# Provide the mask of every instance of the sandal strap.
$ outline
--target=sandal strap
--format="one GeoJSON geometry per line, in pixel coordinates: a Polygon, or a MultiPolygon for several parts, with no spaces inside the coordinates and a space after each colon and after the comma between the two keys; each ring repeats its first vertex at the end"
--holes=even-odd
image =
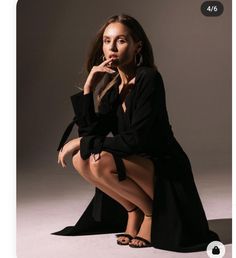
{"type": "Polygon", "coordinates": [[[137,236],[132,239],[136,240],[134,239],[139,240],[140,240],[144,242],[145,244],[149,246],[150,244],[151,246],[151,242],[146,239],[142,238],[142,237],[137,236]]]}
{"type": "Polygon", "coordinates": [[[117,237],[126,237],[130,240],[134,239],[133,238],[130,234],[124,233],[120,233],[122,234],[116,234],[117,237]]]}
{"type": "Polygon", "coordinates": [[[152,214],[147,214],[149,215],[145,214],[146,217],[152,217],[152,214]]]}

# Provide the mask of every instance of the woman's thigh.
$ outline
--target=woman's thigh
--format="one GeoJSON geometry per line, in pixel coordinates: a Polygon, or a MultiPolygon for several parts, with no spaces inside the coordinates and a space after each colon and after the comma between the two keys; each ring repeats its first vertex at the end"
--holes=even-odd
{"type": "Polygon", "coordinates": [[[123,159],[126,170],[127,176],[137,183],[153,200],[154,172],[154,166],[153,161],[147,158],[142,157],[137,155],[133,155],[123,159]]]}
{"type": "Polygon", "coordinates": [[[79,174],[85,178],[90,180],[94,179],[93,175],[90,170],[89,164],[89,160],[83,160],[80,154],[80,151],[77,151],[79,152],[73,154],[72,157],[72,163],[74,167],[79,174]]]}
{"type": "MultiPolygon", "coordinates": [[[[154,170],[154,166],[152,161],[146,158],[136,155],[132,155],[122,159],[126,170],[126,176],[136,182],[153,200],[153,190],[154,170]]],[[[96,171],[98,179],[100,177],[104,178],[104,176],[109,176],[109,173],[117,173],[116,168],[115,162],[112,154],[106,151],[102,151],[99,159],[95,161],[91,155],[90,160],[90,166],[92,166],[92,170],[96,171]]]]}

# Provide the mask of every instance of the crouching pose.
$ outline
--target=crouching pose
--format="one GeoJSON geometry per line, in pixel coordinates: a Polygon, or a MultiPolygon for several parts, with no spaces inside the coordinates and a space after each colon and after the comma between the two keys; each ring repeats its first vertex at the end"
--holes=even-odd
{"type": "Polygon", "coordinates": [[[207,220],[193,178],[190,161],[180,145],[175,138],[169,120],[166,105],[164,84],[160,72],[156,69],[151,45],[143,29],[137,20],[127,15],[120,15],[109,18],[99,31],[89,54],[87,64],[88,75],[82,92],[75,94],[71,98],[75,113],[75,117],[63,136],[58,149],[58,163],[66,167],[65,156],[72,156],[72,162],[74,167],[83,178],[96,187],[96,193],[92,201],[80,219],[74,227],[69,227],[53,234],[64,235],[76,235],[117,232],[117,241],[118,245],[127,245],[138,248],[151,246],[162,249],[183,252],[189,252],[205,250],[210,241],[220,240],[215,232],[209,230],[207,220]],[[79,137],[66,142],[69,132],[75,122],[78,126],[79,137]],[[99,111],[95,112],[94,98],[95,94],[99,111]]]}

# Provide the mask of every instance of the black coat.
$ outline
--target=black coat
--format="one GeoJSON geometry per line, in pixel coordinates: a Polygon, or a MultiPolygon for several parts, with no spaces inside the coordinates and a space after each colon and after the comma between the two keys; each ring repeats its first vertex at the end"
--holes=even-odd
{"type": "MultiPolygon", "coordinates": [[[[104,151],[112,153],[115,161],[119,180],[125,180],[126,176],[125,169],[122,159],[130,155],[144,155],[154,161],[155,171],[152,227],[151,234],[152,247],[179,252],[190,252],[206,250],[207,245],[212,241],[219,241],[218,235],[209,229],[205,213],[195,184],[189,159],[175,138],[170,125],[166,108],[165,91],[163,81],[159,72],[151,68],[145,67],[138,67],[134,86],[126,97],[126,119],[128,126],[125,131],[120,129],[120,121],[117,116],[121,103],[118,87],[119,82],[105,93],[99,106],[99,112],[95,113],[93,97],[93,92],[85,95],[81,92],[71,97],[72,102],[75,113],[75,117],[66,130],[59,145],[58,150],[63,146],[70,133],[74,124],[78,124],[78,134],[82,136],[80,150],[83,159],[87,159],[91,153],[97,153],[104,151]],[[114,137],[106,136],[111,131],[114,137]]],[[[52,234],[61,235],[78,235],[121,232],[125,230],[127,219],[127,214],[123,207],[100,190],[96,188],[95,195],[75,226],[66,228],[52,234]]]]}

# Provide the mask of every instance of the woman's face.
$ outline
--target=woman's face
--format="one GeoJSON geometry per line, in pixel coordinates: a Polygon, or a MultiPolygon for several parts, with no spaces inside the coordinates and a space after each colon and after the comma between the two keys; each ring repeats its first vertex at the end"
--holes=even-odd
{"type": "Polygon", "coordinates": [[[116,22],[109,24],[106,28],[103,34],[103,52],[106,59],[113,58],[113,60],[111,64],[111,66],[116,67],[120,67],[125,66],[132,63],[132,61],[134,65],[134,58],[136,54],[140,51],[141,47],[140,42],[136,43],[131,36],[129,30],[126,26],[121,23],[117,22],[116,22]]]}

